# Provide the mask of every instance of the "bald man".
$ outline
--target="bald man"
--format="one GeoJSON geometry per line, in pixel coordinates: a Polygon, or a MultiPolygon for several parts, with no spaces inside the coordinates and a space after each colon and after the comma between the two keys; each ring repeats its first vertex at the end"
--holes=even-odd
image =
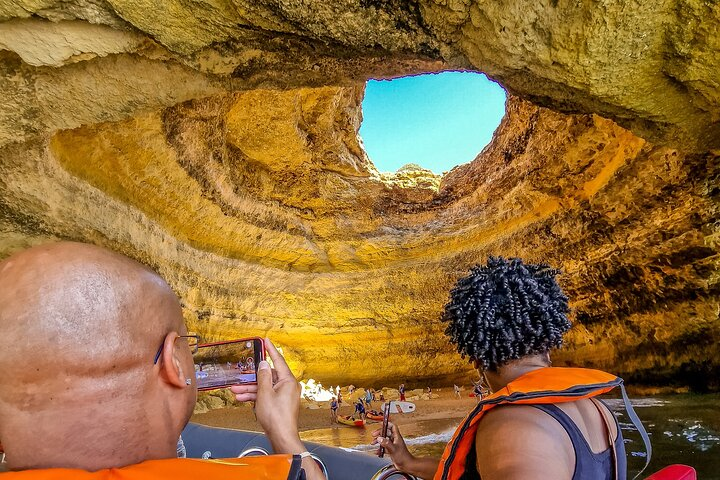
{"type": "MultiPolygon", "coordinates": [[[[91,245],[63,242],[40,246],[12,255],[0,264],[0,434],[10,470],[27,471],[66,468],[94,471],[133,466],[145,461],[172,459],[151,463],[159,471],[183,461],[194,466],[211,462],[175,459],[178,439],[192,413],[196,399],[194,365],[187,341],[176,339],[187,333],[177,297],[164,280],[152,270],[120,254],[91,245]],[[158,363],[152,363],[160,345],[162,350],[158,363]]],[[[258,369],[258,386],[233,387],[239,400],[257,400],[256,417],[267,433],[275,451],[297,456],[278,460],[298,466],[300,460],[309,480],[324,478],[310,457],[296,457],[306,451],[298,435],[299,387],[282,357],[268,340],[266,347],[275,365],[277,380],[274,384],[268,362],[261,362],[258,369]]],[[[214,464],[202,468],[223,468],[214,464]]],[[[237,478],[256,478],[242,474],[237,478]]]]}

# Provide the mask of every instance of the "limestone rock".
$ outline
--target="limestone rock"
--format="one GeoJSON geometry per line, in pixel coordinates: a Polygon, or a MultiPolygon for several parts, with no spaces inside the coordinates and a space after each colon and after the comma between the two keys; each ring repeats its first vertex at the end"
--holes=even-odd
{"type": "Polygon", "coordinates": [[[195,406],[194,413],[206,413],[207,411],[237,405],[233,394],[227,389],[220,389],[211,391],[199,392],[198,394],[198,398],[195,406]]]}
{"type": "Polygon", "coordinates": [[[399,400],[400,395],[398,390],[393,388],[384,387],[382,390],[384,397],[387,401],[398,400],[399,400]]]}
{"type": "MultiPolygon", "coordinates": [[[[0,21],[27,21],[24,36],[41,40],[43,32],[59,28],[63,22],[85,22],[89,28],[107,28],[145,38],[149,46],[136,50],[132,59],[146,66],[113,86],[117,96],[133,97],[134,102],[114,101],[106,106],[107,119],[123,119],[160,106],[155,95],[138,95],[137,84],[145,85],[162,71],[163,64],[183,64],[197,76],[195,83],[216,84],[228,90],[264,87],[345,86],[374,77],[383,77],[449,68],[482,70],[505,85],[512,93],[541,105],[570,113],[597,113],[612,119],[654,143],[700,153],[720,148],[720,97],[718,91],[720,5],[696,0],[660,3],[644,0],[629,6],[622,0],[598,3],[515,1],[484,3],[439,0],[362,2],[240,0],[201,3],[178,0],[166,1],[161,15],[155,2],[146,0],[129,2],[72,0],[63,2],[28,0],[17,2],[0,1],[0,21]]],[[[46,52],[55,63],[69,52],[85,52],[86,37],[66,36],[57,43],[57,53],[46,52]]],[[[60,82],[87,83],[98,67],[92,64],[85,72],[68,65],[53,73],[60,82]]],[[[79,125],[99,121],[81,108],[75,115],[79,125]]],[[[83,96],[64,96],[68,109],[61,114],[71,115],[73,101],[84,103],[83,96]]],[[[22,55],[28,44],[9,43],[5,47],[22,55]]],[[[11,116],[12,106],[4,102],[0,118],[11,116]]],[[[182,81],[172,85],[158,85],[160,91],[182,88],[182,81]]],[[[125,51],[125,46],[99,49],[106,53],[125,51]]],[[[12,75],[27,78],[30,73],[13,68],[12,75]]],[[[46,123],[35,127],[43,132],[54,127],[46,123]]],[[[105,64],[101,58],[86,58],[89,63],[105,64]]],[[[7,73],[0,86],[8,89],[7,73]]],[[[197,97],[213,94],[211,87],[197,97]]],[[[102,82],[95,82],[99,91],[105,88],[102,82]]],[[[38,108],[48,108],[40,98],[38,108]]],[[[95,53],[99,45],[88,47],[95,53]]]]}
{"type": "Polygon", "coordinates": [[[65,64],[88,60],[95,58],[137,50],[146,38],[137,33],[118,30],[105,26],[78,21],[48,22],[37,19],[25,19],[8,21],[0,24],[0,49],[9,50],[18,54],[25,63],[34,66],[48,66],[59,67],[65,64]]]}
{"type": "MultiPolygon", "coordinates": [[[[139,259],[160,272],[180,296],[188,325],[209,340],[268,334],[280,345],[297,375],[330,384],[395,385],[402,381],[451,383],[471,370],[447,342],[439,316],[453,282],[491,254],[548,262],[565,270],[561,282],[571,299],[573,328],[556,362],[608,369],[639,383],[705,386],[720,370],[720,256],[720,86],[717,82],[720,5],[690,0],[673,4],[644,1],[631,8],[619,0],[589,4],[521,1],[486,4],[459,1],[381,2],[171,2],[159,17],[152,2],[23,0],[0,4],[0,203],[0,257],[44,241],[71,239],[102,244],[139,259]],[[364,80],[449,68],[483,69],[514,93],[493,142],[473,161],[439,177],[414,167],[386,176],[374,169],[357,137],[364,80]]],[[[198,409],[227,402],[211,394],[198,409]]]]}

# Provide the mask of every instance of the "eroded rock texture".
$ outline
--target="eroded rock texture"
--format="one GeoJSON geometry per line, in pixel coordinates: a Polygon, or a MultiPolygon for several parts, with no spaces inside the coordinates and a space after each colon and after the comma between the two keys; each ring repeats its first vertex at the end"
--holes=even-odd
{"type": "Polygon", "coordinates": [[[0,47],[14,53],[3,56],[1,120],[11,120],[0,133],[0,141],[16,141],[19,134],[115,119],[222,89],[353,84],[368,77],[415,73],[444,68],[468,68],[484,71],[503,83],[511,92],[541,105],[567,112],[597,113],[614,120],[651,141],[697,152],[720,148],[720,4],[701,0],[677,0],[628,2],[617,0],[588,4],[562,0],[509,0],[482,3],[469,0],[372,0],[308,1],[242,0],[203,2],[168,0],[159,11],[157,2],[106,0],[2,0],[0,12],[0,47]]]}
{"type": "Polygon", "coordinates": [[[35,243],[62,238],[100,243],[133,256],[157,269],[181,296],[189,326],[209,338],[270,334],[283,348],[297,374],[331,383],[381,384],[401,380],[450,379],[469,370],[445,339],[438,317],[453,281],[490,254],[547,261],[564,269],[562,281],[572,301],[574,322],[567,349],[557,353],[560,362],[600,367],[646,383],[713,384],[720,368],[719,231],[720,65],[720,6],[706,2],[606,2],[592,6],[560,1],[475,3],[470,1],[308,2],[165,2],[166,11],[157,12],[155,2],[25,0],[0,5],[0,257],[35,243]],[[376,172],[357,139],[364,79],[466,67],[488,72],[515,94],[493,142],[473,161],[440,177],[412,168],[389,175],[376,172]]]}

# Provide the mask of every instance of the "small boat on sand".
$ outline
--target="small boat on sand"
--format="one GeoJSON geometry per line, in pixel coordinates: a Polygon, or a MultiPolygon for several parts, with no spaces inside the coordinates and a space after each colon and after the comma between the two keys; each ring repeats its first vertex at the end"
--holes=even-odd
{"type": "Polygon", "coordinates": [[[368,419],[378,421],[382,421],[383,419],[383,415],[382,413],[375,410],[371,410],[367,412],[366,413],[366,419],[368,419]]]}
{"type": "Polygon", "coordinates": [[[350,416],[343,416],[341,415],[337,417],[338,422],[345,425],[356,427],[364,427],[365,425],[365,421],[361,419],[355,419],[350,416]]]}

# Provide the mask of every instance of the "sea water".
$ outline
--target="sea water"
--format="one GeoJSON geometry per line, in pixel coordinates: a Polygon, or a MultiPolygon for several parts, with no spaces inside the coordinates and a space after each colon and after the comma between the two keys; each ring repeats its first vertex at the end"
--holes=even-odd
{"type": "MultiPolygon", "coordinates": [[[[681,395],[634,398],[632,403],[650,436],[653,449],[651,463],[642,478],[670,464],[679,463],[693,466],[697,470],[698,478],[705,480],[720,480],[720,394],[698,395],[681,395]]],[[[410,451],[416,455],[439,456],[462,418],[450,418],[439,420],[426,420],[402,425],[401,430],[410,451]]],[[[371,445],[372,431],[381,427],[379,423],[369,425],[365,428],[344,427],[326,428],[301,432],[303,440],[352,449],[373,454],[377,448],[371,445]]],[[[611,398],[604,400],[617,415],[623,433],[628,459],[629,479],[645,464],[645,453],[642,440],[625,413],[621,400],[611,398]]],[[[422,411],[422,402],[418,402],[418,410],[422,411]]]]}

